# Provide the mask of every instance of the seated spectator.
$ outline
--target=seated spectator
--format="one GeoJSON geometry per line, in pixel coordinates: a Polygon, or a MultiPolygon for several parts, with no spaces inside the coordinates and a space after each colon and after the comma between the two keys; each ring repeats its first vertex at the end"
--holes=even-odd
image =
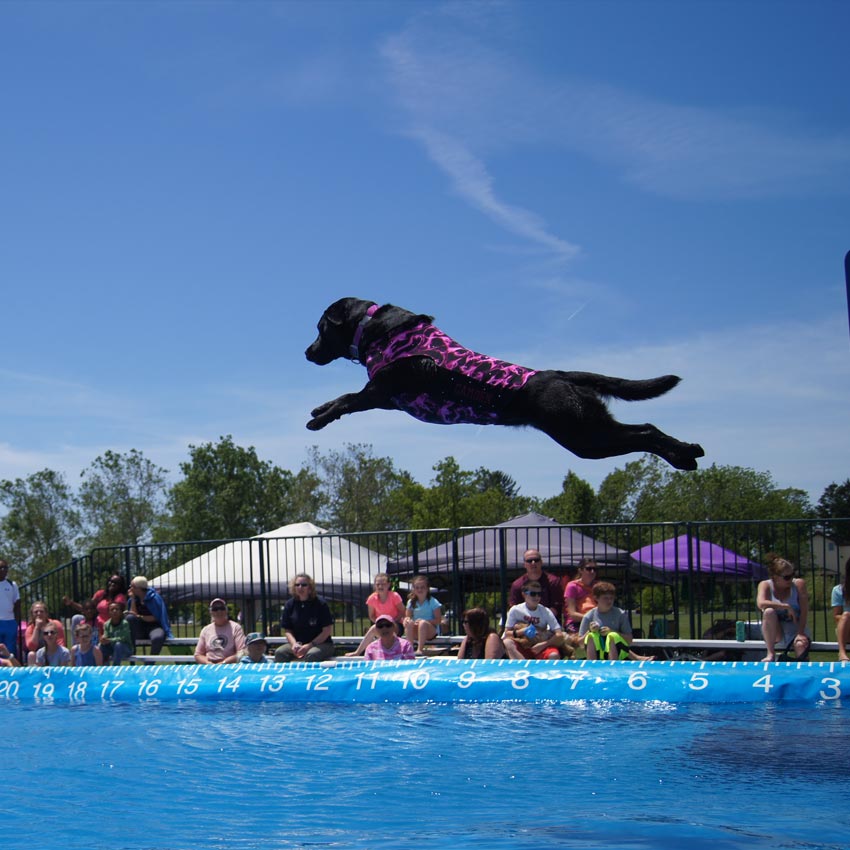
{"type": "Polygon", "coordinates": [[[522,592],[525,598],[525,602],[512,606],[508,611],[503,639],[505,650],[509,657],[515,659],[534,659],[560,657],[561,650],[566,647],[565,637],[560,625],[552,611],[540,604],[541,586],[538,581],[530,581],[523,587],[522,592]]]}
{"type": "Polygon", "coordinates": [[[241,625],[231,620],[229,616],[226,602],[220,598],[215,598],[210,604],[209,609],[212,622],[204,627],[201,631],[194,654],[195,661],[200,664],[237,663],[246,647],[246,640],[241,625]]]}
{"type": "Polygon", "coordinates": [[[15,667],[20,666],[20,663],[16,657],[9,650],[5,644],[0,643],[0,667],[15,667]]]}
{"type": "MultiPolygon", "coordinates": [[[[102,627],[109,618],[109,604],[116,601],[125,608],[127,601],[126,586],[124,578],[118,574],[114,574],[108,580],[105,588],[99,589],[93,594],[92,601],[96,607],[98,621],[101,628],[100,632],[102,635],[102,627]]],[[[82,607],[84,603],[78,603],[65,596],[62,603],[78,614],[82,613],[82,607]]],[[[72,626],[75,624],[72,617],[72,626]]]]}
{"type": "Polygon", "coordinates": [[[403,600],[397,592],[390,589],[390,581],[388,575],[384,573],[376,574],[374,582],[374,592],[367,598],[366,603],[371,624],[356,650],[346,653],[346,657],[354,657],[363,654],[367,645],[378,637],[378,633],[374,625],[379,614],[389,614],[397,624],[397,630],[400,635],[403,630],[403,621],[405,613],[405,608],[403,600]]]}
{"type": "Polygon", "coordinates": [[[247,635],[246,640],[246,649],[239,659],[240,663],[265,663],[269,660],[266,656],[268,649],[268,644],[265,636],[261,633],[254,632],[247,635]]]}
{"type": "Polygon", "coordinates": [[[70,651],[58,642],[59,632],[54,623],[49,623],[42,628],[41,633],[45,644],[34,653],[29,653],[34,657],[33,666],[72,666],[72,659],[70,651]]]}
{"type": "Polygon", "coordinates": [[[489,616],[483,608],[473,608],[463,612],[462,623],[465,633],[458,652],[458,659],[500,659],[505,657],[506,651],[502,639],[491,625],[489,616]]]}
{"type": "Polygon", "coordinates": [[[109,606],[109,618],[104,625],[104,632],[99,644],[105,664],[120,664],[134,654],[134,646],[130,626],[124,617],[124,605],[115,600],[109,606]]]}
{"type": "Polygon", "coordinates": [[[168,614],[164,601],[158,592],[150,586],[145,576],[135,576],[131,582],[126,617],[130,625],[134,645],[144,639],[150,640],[152,655],[159,655],[166,640],[172,638],[168,614]]]}
{"type": "Polygon", "coordinates": [[[416,651],[421,652],[426,643],[431,640],[439,633],[442,620],[442,607],[440,602],[431,596],[429,584],[427,577],[420,575],[415,575],[412,581],[412,589],[409,595],[406,607],[406,615],[403,622],[405,637],[414,646],[416,651]]]}
{"type": "Polygon", "coordinates": [[[79,607],[81,613],[74,614],[71,619],[71,629],[75,634],[77,625],[84,622],[89,624],[92,629],[92,642],[97,645],[99,641],[103,626],[99,619],[96,605],[93,599],[88,599],[83,601],[79,607]]]}
{"type": "Polygon", "coordinates": [[[281,627],[288,641],[275,651],[275,662],[288,663],[295,660],[317,662],[333,657],[334,649],[332,638],[334,618],[326,601],[317,595],[312,577],[306,574],[300,574],[294,577],[290,585],[291,598],[285,603],[281,616],[281,627]]]}
{"type": "Polygon", "coordinates": [[[766,656],[761,660],[771,662],[776,660],[776,643],[784,644],[789,650],[793,647],[797,660],[804,660],[808,653],[810,639],[807,629],[808,609],[809,605],[807,588],[804,579],[794,577],[795,568],[791,562],[773,553],[766,555],[769,578],[759,583],[757,594],[757,606],[762,612],[762,632],[766,645],[766,656]]]}
{"type": "Polygon", "coordinates": [[[36,654],[39,649],[43,648],[46,644],[43,634],[44,629],[50,627],[56,631],[58,645],[65,647],[64,628],[59,620],[50,619],[45,601],[36,601],[31,604],[27,626],[24,637],[24,641],[27,651],[27,663],[30,667],[36,664],[36,654]]]}
{"type": "Polygon", "coordinates": [[[598,566],[592,558],[581,558],[578,567],[578,577],[567,584],[564,593],[564,628],[568,633],[577,634],[583,617],[586,613],[597,605],[593,592],[593,587],[598,577],[598,566]]]}
{"type": "Polygon", "coordinates": [[[598,605],[584,615],[579,630],[579,636],[584,638],[588,658],[592,660],[606,657],[610,660],[630,660],[641,661],[654,660],[652,656],[642,656],[631,649],[632,631],[627,613],[614,605],[616,590],[613,584],[601,581],[594,584],[594,593],[598,605]]]}
{"type": "Polygon", "coordinates": [[[845,566],[845,572],[843,584],[837,585],[832,589],[831,602],[836,629],[836,636],[838,644],[838,662],[848,662],[847,645],[850,641],[850,557],[845,566]]]}
{"type": "Polygon", "coordinates": [[[391,614],[380,614],[375,621],[375,627],[379,635],[378,639],[369,644],[365,649],[364,656],[366,660],[382,660],[386,661],[408,659],[415,659],[415,653],[412,645],[406,638],[399,638],[396,629],[396,622],[391,614]]]}
{"type": "Polygon", "coordinates": [[[94,630],[88,622],[81,621],[74,630],[76,642],[71,649],[71,666],[100,666],[103,662],[103,657],[100,649],[93,641],[94,630]]]}
{"type": "Polygon", "coordinates": [[[544,570],[544,562],[540,551],[536,549],[529,549],[524,552],[523,561],[525,572],[512,582],[509,591],[509,606],[521,604],[525,601],[522,591],[527,583],[533,581],[539,583],[541,590],[540,603],[551,611],[560,622],[563,613],[564,591],[559,577],[544,570]]]}

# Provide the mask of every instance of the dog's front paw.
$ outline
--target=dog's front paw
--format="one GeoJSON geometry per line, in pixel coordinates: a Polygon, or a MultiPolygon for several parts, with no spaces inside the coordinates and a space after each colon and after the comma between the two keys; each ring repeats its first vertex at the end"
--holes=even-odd
{"type": "Polygon", "coordinates": [[[307,429],[312,431],[316,431],[320,430],[326,426],[330,422],[327,419],[313,418],[306,425],[307,429]]]}
{"type": "Polygon", "coordinates": [[[315,408],[311,412],[311,416],[314,420],[317,418],[321,417],[325,414],[334,406],[335,402],[336,401],[332,400],[322,404],[315,408]]]}

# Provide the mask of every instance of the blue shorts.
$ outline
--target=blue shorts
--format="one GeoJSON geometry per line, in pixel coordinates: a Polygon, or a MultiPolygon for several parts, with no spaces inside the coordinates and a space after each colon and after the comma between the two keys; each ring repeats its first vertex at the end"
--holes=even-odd
{"type": "Polygon", "coordinates": [[[14,620],[5,620],[0,622],[0,643],[3,643],[13,655],[17,655],[17,645],[18,623],[14,620]]]}

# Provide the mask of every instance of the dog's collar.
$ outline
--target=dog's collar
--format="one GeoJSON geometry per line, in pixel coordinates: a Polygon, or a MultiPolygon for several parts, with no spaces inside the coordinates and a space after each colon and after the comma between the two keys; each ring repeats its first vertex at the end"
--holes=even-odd
{"type": "Polygon", "coordinates": [[[366,313],[356,328],[352,342],[349,351],[350,358],[356,362],[360,362],[359,349],[359,345],[365,326],[379,308],[379,304],[374,304],[368,308],[366,313]]]}

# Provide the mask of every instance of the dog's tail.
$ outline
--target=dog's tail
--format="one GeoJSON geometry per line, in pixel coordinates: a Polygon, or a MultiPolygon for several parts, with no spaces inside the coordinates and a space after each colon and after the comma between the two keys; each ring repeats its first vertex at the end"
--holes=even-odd
{"type": "Polygon", "coordinates": [[[590,388],[602,396],[616,398],[629,401],[634,401],[655,398],[669,391],[680,382],[680,378],[672,374],[645,380],[632,380],[585,372],[566,372],[568,379],[578,385],[590,388]]]}

